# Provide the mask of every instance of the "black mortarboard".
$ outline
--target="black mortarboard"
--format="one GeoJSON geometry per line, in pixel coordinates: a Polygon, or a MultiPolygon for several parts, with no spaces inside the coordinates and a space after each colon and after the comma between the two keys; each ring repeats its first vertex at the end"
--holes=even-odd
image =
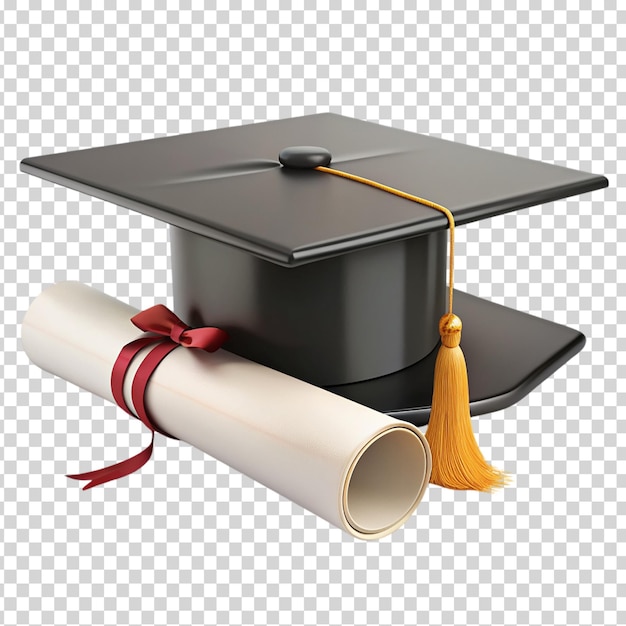
{"type": "MultiPolygon", "coordinates": [[[[427,423],[432,391],[433,369],[439,338],[438,321],[446,306],[447,218],[433,209],[312,168],[319,165],[344,170],[441,204],[452,210],[458,225],[608,186],[606,178],[328,113],[24,159],[21,170],[170,223],[175,311],[192,325],[208,324],[226,329],[230,337],[226,349],[303,379],[374,408],[421,425],[427,423]]],[[[582,348],[585,337],[577,331],[456,291],[455,308],[464,321],[463,349],[467,360],[472,414],[499,410],[516,402],[582,348]]]]}

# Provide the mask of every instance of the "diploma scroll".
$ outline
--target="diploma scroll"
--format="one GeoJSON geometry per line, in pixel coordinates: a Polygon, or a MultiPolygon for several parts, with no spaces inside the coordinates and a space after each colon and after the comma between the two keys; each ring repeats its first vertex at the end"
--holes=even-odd
{"type": "MultiPolygon", "coordinates": [[[[408,519],[418,505],[430,480],[431,460],[428,444],[419,429],[309,384],[223,350],[212,353],[178,347],[159,364],[148,385],[145,398],[156,427],[200,449],[361,539],[377,539],[394,531],[408,519]]],[[[143,334],[129,320],[138,310],[81,283],[64,282],[50,287],[34,300],[24,319],[22,331],[23,346],[30,359],[41,368],[113,402],[110,385],[112,367],[122,347],[143,334]]],[[[143,357],[140,353],[129,368],[124,387],[126,402],[132,407],[129,385],[143,357]]]]}

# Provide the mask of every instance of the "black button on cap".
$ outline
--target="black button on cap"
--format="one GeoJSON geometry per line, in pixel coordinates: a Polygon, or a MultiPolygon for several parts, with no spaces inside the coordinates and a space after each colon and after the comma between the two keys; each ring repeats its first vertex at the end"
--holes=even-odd
{"type": "Polygon", "coordinates": [[[279,154],[279,160],[282,165],[286,167],[302,169],[312,169],[319,166],[326,166],[330,164],[332,157],[331,153],[324,148],[313,146],[294,146],[283,149],[279,154]]]}

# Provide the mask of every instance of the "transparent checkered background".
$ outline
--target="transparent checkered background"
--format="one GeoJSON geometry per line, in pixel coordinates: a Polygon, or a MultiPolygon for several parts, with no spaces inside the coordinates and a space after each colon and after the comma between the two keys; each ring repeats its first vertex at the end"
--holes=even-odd
{"type": "Polygon", "coordinates": [[[4,2],[0,24],[1,222],[3,231],[1,279],[3,416],[0,422],[0,623],[8,624],[431,624],[626,624],[626,490],[624,449],[626,396],[618,381],[626,379],[626,274],[624,201],[626,197],[626,43],[616,35],[626,16],[616,2],[521,1],[492,3],[476,0],[460,11],[452,1],[419,3],[423,10],[388,10],[390,3],[357,1],[257,2],[255,11],[243,3],[164,2],[4,2]],[[151,219],[19,173],[18,161],[28,156],[313,113],[324,110],[606,175],[611,188],[460,228],[457,279],[460,287],[498,302],[581,329],[589,339],[584,351],[513,408],[473,421],[484,454],[515,477],[512,485],[492,495],[431,489],[405,528],[378,542],[360,542],[184,443],[159,437],[154,460],[139,473],[114,485],[83,492],[63,474],[116,461],[145,444],[149,436],[111,405],[30,365],[20,346],[20,322],[30,302],[48,284],[67,279],[84,281],[138,307],[171,302],[167,228],[151,219]]]}

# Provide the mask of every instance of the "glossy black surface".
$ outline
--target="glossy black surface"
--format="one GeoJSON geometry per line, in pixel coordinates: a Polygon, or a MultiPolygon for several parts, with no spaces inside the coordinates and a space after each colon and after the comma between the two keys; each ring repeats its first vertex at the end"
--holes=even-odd
{"type": "Polygon", "coordinates": [[[608,184],[604,177],[331,114],[309,116],[24,159],[21,170],[115,203],[231,245],[279,264],[291,266],[447,228],[447,219],[437,211],[348,180],[317,171],[281,167],[277,157],[288,146],[322,146],[332,154],[331,165],[448,206],[460,224],[604,187],[608,184]]]}
{"type": "Polygon", "coordinates": [[[170,231],[174,301],[176,313],[192,326],[218,326],[228,332],[227,350],[317,385],[340,384],[368,379],[398,371],[426,357],[439,340],[438,321],[446,306],[446,262],[447,232],[441,232],[374,247],[296,267],[287,268],[183,229],[172,227],[170,231]]]}
{"type": "MultiPolygon", "coordinates": [[[[454,299],[456,312],[463,321],[462,348],[467,362],[471,411],[474,416],[497,411],[516,403],[584,347],[585,337],[576,330],[502,306],[456,290],[454,299]]],[[[429,356],[413,366],[391,375],[358,383],[328,388],[333,392],[380,411],[419,425],[427,424],[430,410],[433,374],[437,348],[429,356]]]]}
{"type": "Polygon", "coordinates": [[[284,166],[299,169],[312,169],[319,166],[328,166],[332,160],[332,156],[330,152],[324,148],[313,146],[294,146],[282,150],[279,154],[278,158],[280,163],[284,166]]]}

